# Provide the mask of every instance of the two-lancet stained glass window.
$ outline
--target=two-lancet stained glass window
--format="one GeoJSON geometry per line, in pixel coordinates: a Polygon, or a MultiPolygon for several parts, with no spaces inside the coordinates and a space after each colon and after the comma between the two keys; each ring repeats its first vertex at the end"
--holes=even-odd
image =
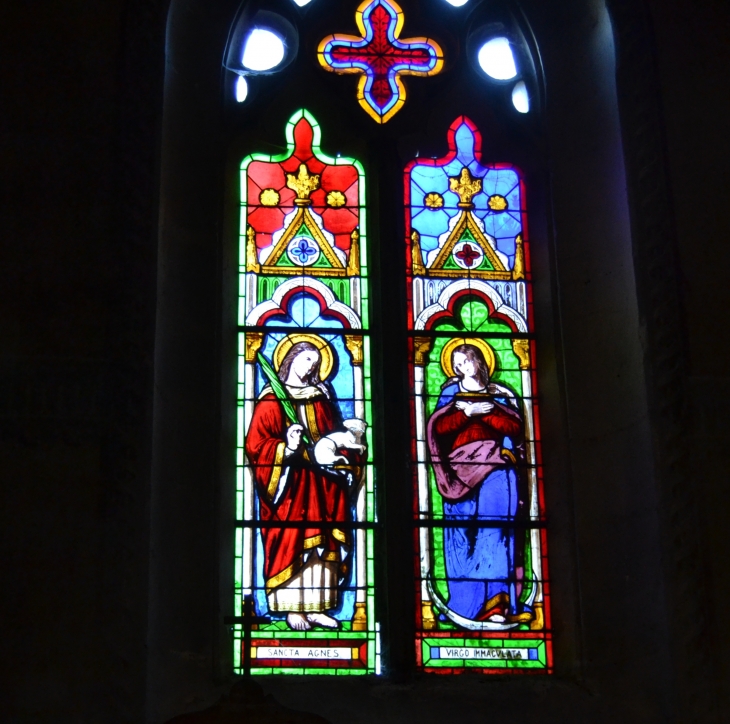
{"type": "MultiPolygon", "coordinates": [[[[296,107],[280,119],[283,152],[247,154],[241,164],[235,575],[233,660],[236,673],[279,674],[379,675],[388,669],[381,653],[379,551],[377,538],[389,517],[382,503],[382,486],[408,486],[412,491],[415,620],[414,661],[418,670],[443,674],[472,670],[486,673],[549,672],[552,660],[526,192],[523,176],[515,166],[482,158],[480,131],[468,117],[458,116],[442,134],[443,158],[413,158],[405,165],[403,191],[406,316],[401,349],[390,354],[389,363],[408,370],[409,388],[403,396],[411,420],[410,474],[384,476],[376,467],[373,399],[381,385],[371,370],[371,350],[381,342],[372,332],[368,224],[372,187],[365,171],[372,159],[327,154],[326,121],[296,107]]],[[[361,74],[355,97],[377,124],[385,124],[406,102],[401,74],[429,75],[440,71],[444,56],[439,44],[424,37],[400,41],[404,12],[391,0],[367,0],[356,11],[361,37],[333,34],[319,43],[319,62],[332,72],[361,74]]],[[[380,233],[380,243],[395,243],[396,235],[380,233]]]]}

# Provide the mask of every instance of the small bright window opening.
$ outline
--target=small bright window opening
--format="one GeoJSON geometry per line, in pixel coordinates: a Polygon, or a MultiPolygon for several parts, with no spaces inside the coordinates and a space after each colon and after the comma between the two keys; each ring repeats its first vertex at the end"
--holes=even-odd
{"type": "Polygon", "coordinates": [[[245,41],[242,59],[242,63],[246,68],[256,71],[264,71],[272,69],[281,63],[285,55],[285,47],[282,38],[270,30],[257,28],[252,30],[245,41]]]}
{"type": "Polygon", "coordinates": [[[512,101],[514,106],[517,111],[524,114],[529,112],[530,106],[529,96],[526,85],[524,81],[519,81],[514,87],[512,94],[512,101]]]}
{"type": "Polygon", "coordinates": [[[483,44],[480,49],[478,55],[478,62],[483,71],[489,76],[497,80],[508,80],[513,78],[517,75],[517,71],[514,57],[508,39],[504,37],[497,37],[483,44]]]}
{"type": "Polygon", "coordinates": [[[467,0],[447,0],[447,2],[453,6],[458,7],[460,7],[464,5],[469,1],[467,0]]]}
{"type": "Polygon", "coordinates": [[[235,95],[237,103],[241,103],[246,100],[248,93],[248,84],[244,76],[238,76],[235,87],[235,95]]]}

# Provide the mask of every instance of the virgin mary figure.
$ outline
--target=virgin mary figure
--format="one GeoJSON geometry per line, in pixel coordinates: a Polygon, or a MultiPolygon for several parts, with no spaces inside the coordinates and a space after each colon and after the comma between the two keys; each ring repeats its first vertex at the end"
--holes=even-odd
{"type": "Polygon", "coordinates": [[[348,476],[342,474],[344,468],[354,469],[363,464],[364,446],[347,442],[340,416],[333,394],[324,382],[333,367],[333,352],[327,342],[317,335],[293,334],[281,341],[273,354],[276,372],[296,413],[297,422],[289,419],[282,401],[269,384],[265,386],[258,397],[245,443],[246,454],[251,464],[259,495],[261,519],[270,525],[261,528],[264,552],[263,566],[268,605],[271,612],[286,613],[290,629],[306,631],[314,625],[337,629],[340,623],[330,613],[339,606],[339,588],[347,573],[348,556],[352,546],[349,525],[352,519],[348,493],[348,476]],[[338,466],[324,466],[316,462],[314,449],[316,443],[332,433],[338,441],[338,466]],[[281,521],[281,528],[270,524],[281,521]]]}
{"type": "Polygon", "coordinates": [[[524,573],[522,561],[525,535],[514,523],[526,507],[519,472],[519,464],[523,457],[523,420],[514,394],[506,387],[489,381],[495,365],[494,351],[481,339],[454,339],[444,346],[441,362],[448,377],[427,427],[428,447],[438,489],[442,497],[445,521],[464,522],[464,526],[444,525],[444,552],[449,601],[442,609],[453,621],[486,622],[491,629],[531,620],[532,616],[519,601],[524,573]]]}

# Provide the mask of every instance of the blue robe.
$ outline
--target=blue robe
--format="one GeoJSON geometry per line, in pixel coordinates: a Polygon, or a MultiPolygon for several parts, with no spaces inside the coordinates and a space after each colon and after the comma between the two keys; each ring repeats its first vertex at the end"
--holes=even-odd
{"type": "MultiPolygon", "coordinates": [[[[505,525],[485,527],[444,527],[444,551],[450,609],[470,620],[485,618],[496,613],[508,618],[517,616],[523,611],[518,600],[516,563],[522,551],[516,549],[518,540],[524,542],[524,535],[517,535],[515,529],[509,525],[517,516],[520,508],[518,475],[514,465],[507,463],[492,470],[460,500],[443,500],[444,519],[455,521],[502,521],[505,525]]],[[[460,392],[459,383],[455,382],[443,388],[436,410],[455,403],[460,392]]],[[[515,441],[492,430],[491,435],[502,449],[512,451],[515,447],[515,441]]],[[[483,397],[513,411],[506,397],[485,396],[483,397]]],[[[464,398],[471,402],[478,401],[479,396],[472,393],[464,398]]]]}

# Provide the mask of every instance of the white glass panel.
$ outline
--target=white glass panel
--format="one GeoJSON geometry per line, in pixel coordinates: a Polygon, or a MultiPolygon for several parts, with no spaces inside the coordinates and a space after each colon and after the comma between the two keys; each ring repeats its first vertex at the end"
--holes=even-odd
{"type": "Polygon", "coordinates": [[[270,30],[256,28],[251,31],[245,42],[242,59],[243,65],[250,70],[261,71],[272,69],[281,63],[285,54],[285,47],[282,38],[270,30]]]}
{"type": "Polygon", "coordinates": [[[484,43],[480,49],[478,55],[478,61],[480,66],[485,73],[491,77],[498,80],[508,80],[515,77],[517,73],[516,65],[509,41],[504,37],[497,37],[484,43]]]}
{"type": "Polygon", "coordinates": [[[524,81],[519,81],[515,86],[512,93],[512,102],[517,111],[521,113],[528,113],[530,108],[530,103],[527,88],[524,81]]]}
{"type": "Polygon", "coordinates": [[[248,93],[248,85],[246,80],[243,76],[239,76],[236,81],[235,92],[236,101],[240,103],[244,102],[246,100],[248,93]]]}

